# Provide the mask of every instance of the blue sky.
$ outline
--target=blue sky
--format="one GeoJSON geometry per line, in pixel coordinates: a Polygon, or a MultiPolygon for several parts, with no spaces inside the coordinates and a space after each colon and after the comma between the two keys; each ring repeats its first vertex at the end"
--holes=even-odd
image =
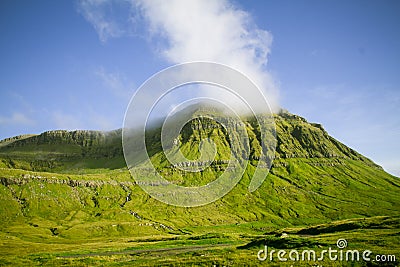
{"type": "MultiPolygon", "coordinates": [[[[137,87],[156,72],[182,60],[202,59],[203,54],[192,52],[195,47],[205,45],[191,36],[191,46],[179,44],[179,37],[186,31],[174,27],[175,19],[184,12],[194,17],[198,14],[204,21],[219,22],[219,12],[200,13],[199,8],[219,8],[210,3],[183,10],[177,8],[170,10],[168,5],[179,7],[174,0],[162,6],[169,12],[164,14],[153,5],[141,2],[133,3],[129,1],[95,4],[91,1],[14,1],[2,0],[0,4],[0,139],[27,133],[38,133],[54,129],[92,129],[109,130],[122,127],[123,117],[130,98],[137,87]]],[[[240,11],[245,13],[244,19],[221,25],[224,33],[235,31],[235,23],[244,23],[251,34],[245,41],[262,40],[254,46],[264,52],[264,56],[255,56],[250,63],[255,63],[257,70],[268,76],[268,84],[274,87],[273,96],[279,105],[313,122],[322,123],[327,131],[334,137],[372,159],[393,174],[400,176],[400,77],[399,73],[400,67],[400,1],[233,1],[233,7],[227,2],[221,1],[226,8],[224,15],[240,11]]],[[[229,40],[211,37],[209,41],[213,46],[205,50],[205,61],[218,45],[234,49],[229,40]]],[[[233,61],[238,54],[229,54],[233,61]]],[[[211,34],[214,27],[206,30],[211,34]]]]}

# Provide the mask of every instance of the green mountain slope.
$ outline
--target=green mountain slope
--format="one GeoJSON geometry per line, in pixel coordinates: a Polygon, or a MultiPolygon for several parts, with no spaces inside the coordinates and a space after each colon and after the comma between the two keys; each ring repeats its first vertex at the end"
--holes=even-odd
{"type": "Polygon", "coordinates": [[[112,168],[122,168],[126,162],[123,159],[121,143],[121,130],[108,132],[94,131],[84,131],[80,130],[71,132],[60,130],[45,132],[39,135],[33,135],[6,139],[0,142],[1,167],[29,170],[60,172],[74,172],[85,169],[112,168]]]}
{"type": "MultiPolygon", "coordinates": [[[[106,238],[176,237],[210,232],[258,234],[284,227],[311,225],[345,219],[379,216],[400,216],[400,180],[384,171],[381,167],[328,135],[321,125],[309,123],[301,117],[285,112],[275,115],[277,145],[271,170],[262,185],[250,194],[248,187],[261,150],[258,128],[252,119],[244,119],[250,145],[250,163],[238,185],[221,199],[205,206],[189,208],[171,206],[160,202],[150,197],[137,185],[127,169],[122,150],[120,130],[105,133],[96,131],[52,131],[37,135],[0,141],[0,223],[3,230],[0,236],[9,238],[3,244],[7,247],[14,248],[14,243],[37,244],[49,242],[75,244],[106,238]]],[[[151,159],[157,170],[169,180],[184,186],[203,185],[211,181],[226,169],[226,162],[229,158],[230,140],[222,128],[218,127],[211,121],[204,118],[191,120],[183,129],[178,138],[179,149],[189,159],[199,158],[200,140],[208,137],[218,145],[216,159],[206,171],[188,174],[174,170],[161,150],[157,127],[149,133],[147,145],[151,159]]],[[[194,109],[193,116],[197,115],[202,110],[194,109]]]]}
{"type": "MultiPolygon", "coordinates": [[[[217,215],[215,220],[205,217],[204,220],[214,223],[222,221],[231,223],[260,220],[278,221],[295,224],[359,216],[386,215],[399,212],[399,201],[400,183],[398,179],[386,173],[378,166],[368,159],[328,135],[321,125],[309,123],[301,117],[283,111],[275,116],[277,139],[277,145],[272,169],[261,187],[253,193],[248,192],[247,187],[260,153],[259,135],[253,121],[249,119],[245,122],[250,144],[250,162],[240,183],[234,190],[221,200],[206,207],[201,207],[193,210],[168,206],[151,199],[137,186],[126,170],[121,148],[121,130],[106,133],[95,131],[51,131],[38,135],[14,140],[0,147],[0,160],[3,173],[13,173],[3,175],[3,190],[9,195],[9,201],[19,208],[13,209],[15,215],[46,217],[47,211],[40,212],[41,204],[37,206],[38,211],[25,211],[20,199],[16,195],[24,193],[25,205],[30,205],[30,197],[40,201],[40,196],[50,201],[49,207],[63,210],[65,214],[78,210],[84,210],[89,217],[106,210],[110,213],[110,207],[116,207],[115,213],[132,210],[165,223],[170,223],[172,218],[161,211],[168,211],[179,215],[177,220],[189,224],[201,224],[203,220],[194,220],[192,214],[202,215],[213,213],[217,215]],[[104,175],[110,183],[99,186],[71,186],[71,174],[76,176],[73,180],[90,180],[104,182],[104,175]],[[20,170],[56,173],[51,176],[55,183],[44,183],[33,173],[20,170]],[[55,188],[39,195],[30,195],[28,188],[38,186],[55,188]],[[51,198],[63,199],[63,190],[72,206],[59,204],[51,198]],[[123,186],[114,181],[120,181],[130,183],[131,186],[123,186]],[[105,187],[113,197],[102,195],[105,187]],[[121,206],[129,193],[131,200],[121,206]],[[99,205],[96,199],[109,198],[99,205]],[[83,191],[71,197],[72,191],[83,191]],[[156,214],[157,207],[161,208],[156,214]]],[[[215,127],[216,123],[206,118],[192,120],[183,128],[179,137],[179,149],[189,159],[199,158],[199,141],[209,136],[217,145],[215,161],[203,172],[188,173],[177,170],[171,167],[162,150],[157,129],[147,138],[152,162],[158,171],[169,180],[184,186],[203,185],[213,180],[225,170],[230,153],[230,140],[222,127],[215,127]]],[[[203,110],[194,109],[193,114],[194,119],[203,110]]]]}

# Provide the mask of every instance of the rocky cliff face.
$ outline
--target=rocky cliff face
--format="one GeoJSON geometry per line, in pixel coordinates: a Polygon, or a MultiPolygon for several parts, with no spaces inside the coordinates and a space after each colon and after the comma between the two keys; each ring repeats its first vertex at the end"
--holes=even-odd
{"type": "MultiPolygon", "coordinates": [[[[8,167],[13,167],[12,161],[26,162],[22,168],[37,170],[47,170],[78,161],[82,163],[95,159],[115,160],[121,164],[114,165],[115,168],[121,168],[125,166],[122,149],[121,130],[117,130],[109,132],[81,130],[74,131],[57,130],[45,132],[39,135],[29,135],[12,138],[1,141],[0,156],[8,167]],[[39,161],[48,161],[42,169],[42,163],[38,164],[39,161]]],[[[302,117],[283,111],[274,116],[276,128],[276,148],[275,159],[302,158],[330,158],[359,160],[368,165],[377,168],[381,168],[370,160],[331,137],[320,124],[309,123],[302,117]]],[[[227,135],[226,129],[219,124],[207,118],[192,120],[184,126],[179,136],[175,141],[181,148],[188,151],[187,156],[196,158],[197,149],[193,150],[202,138],[213,136],[213,140],[222,147],[217,154],[216,160],[229,160],[229,145],[230,141],[227,135]]],[[[259,128],[255,125],[253,119],[244,119],[250,145],[250,159],[255,160],[259,159],[261,149],[259,128]]],[[[156,129],[147,138],[148,148],[152,156],[161,153],[160,132],[156,129]]],[[[205,108],[193,110],[193,116],[203,112],[205,108]]],[[[226,118],[220,118],[228,123],[234,124],[234,121],[226,118]]],[[[92,163],[93,167],[102,167],[92,163]]]]}
{"type": "Polygon", "coordinates": [[[373,162],[347,146],[330,136],[324,129],[321,124],[311,123],[308,122],[302,117],[285,112],[282,112],[275,116],[276,127],[278,141],[277,148],[277,158],[345,158],[364,161],[363,162],[377,166],[373,162]]]}
{"type": "Polygon", "coordinates": [[[6,141],[2,141],[3,145],[0,148],[0,166],[4,166],[10,168],[19,168],[27,170],[44,171],[56,171],[90,168],[120,168],[124,166],[124,162],[122,154],[121,137],[121,130],[117,130],[108,132],[80,130],[74,131],[56,130],[45,132],[39,135],[33,135],[22,138],[13,138],[6,141]]]}
{"type": "Polygon", "coordinates": [[[22,147],[29,145],[47,145],[51,144],[62,145],[69,144],[78,145],[84,147],[103,146],[114,142],[114,139],[119,137],[121,133],[121,130],[117,130],[108,132],[85,130],[68,131],[66,130],[54,130],[52,131],[47,131],[39,135],[34,135],[28,136],[24,138],[16,138],[13,140],[9,137],[9,144],[5,145],[9,148],[11,147],[15,148],[22,147]]]}

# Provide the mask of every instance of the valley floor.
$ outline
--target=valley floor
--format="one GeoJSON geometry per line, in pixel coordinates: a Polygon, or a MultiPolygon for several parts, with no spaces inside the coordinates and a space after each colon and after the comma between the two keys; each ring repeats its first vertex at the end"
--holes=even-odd
{"type": "Polygon", "coordinates": [[[124,266],[128,265],[147,266],[279,266],[378,266],[383,265],[388,266],[398,266],[400,257],[400,217],[393,217],[382,216],[378,217],[345,220],[313,226],[278,229],[274,231],[258,234],[263,223],[255,225],[251,224],[202,227],[191,227],[184,229],[181,234],[170,234],[135,237],[102,237],[90,239],[68,239],[56,236],[47,237],[30,232],[27,226],[11,226],[0,234],[0,265],[25,266],[59,266],[63,265],[84,266],[124,266]],[[307,254],[302,258],[302,254],[304,250],[316,252],[316,260],[307,254]],[[327,252],[322,259],[322,251],[330,248],[337,251],[329,257],[327,252]],[[372,252],[367,258],[371,261],[363,260],[363,253],[366,249],[372,252]],[[287,261],[280,260],[278,253],[280,249],[287,253],[280,258],[287,261]],[[298,261],[296,257],[296,252],[289,254],[293,249],[299,253],[298,261]],[[356,250],[359,254],[359,259],[351,252],[356,250]],[[267,245],[267,258],[265,254],[265,245],[267,245]],[[337,242],[347,242],[345,246],[337,242]]]}

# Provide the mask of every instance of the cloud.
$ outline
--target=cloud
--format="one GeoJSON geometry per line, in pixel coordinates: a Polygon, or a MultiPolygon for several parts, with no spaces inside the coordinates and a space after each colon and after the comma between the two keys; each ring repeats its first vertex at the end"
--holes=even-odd
{"type": "Polygon", "coordinates": [[[23,126],[34,125],[35,123],[35,121],[29,118],[25,115],[21,113],[17,112],[14,112],[10,117],[6,117],[0,116],[0,126],[14,125],[12,126],[19,125],[23,126]]]}
{"type": "Polygon", "coordinates": [[[130,98],[131,92],[130,88],[133,88],[133,85],[130,85],[125,76],[118,72],[110,72],[106,71],[104,67],[100,67],[95,71],[95,75],[100,78],[103,83],[106,87],[108,89],[116,96],[125,100],[130,98]]]}
{"type": "Polygon", "coordinates": [[[227,65],[240,71],[249,77],[254,83],[260,87],[274,111],[279,108],[278,102],[279,94],[273,77],[266,68],[273,38],[271,33],[258,27],[249,13],[238,8],[226,0],[132,0],[128,1],[98,0],[81,0],[78,5],[78,10],[95,28],[101,41],[105,42],[110,38],[130,35],[139,29],[150,37],[151,45],[155,45],[155,52],[172,64],[195,61],[211,61],[227,65]]]}
{"type": "Polygon", "coordinates": [[[268,32],[257,27],[250,14],[237,8],[226,0],[217,1],[213,0],[172,0],[168,1],[158,0],[151,1],[143,0],[132,1],[148,23],[149,34],[154,37],[161,36],[162,40],[157,48],[160,54],[171,63],[178,63],[194,61],[212,61],[228,65],[241,71],[255,82],[262,90],[267,97],[270,104],[275,110],[278,106],[278,92],[277,87],[271,74],[266,69],[269,55],[271,51],[272,35],[268,32]]]}
{"type": "Polygon", "coordinates": [[[104,44],[109,38],[119,37],[125,34],[124,30],[118,22],[115,15],[112,11],[117,2],[112,1],[98,0],[80,0],[77,6],[78,12],[82,14],[87,21],[92,24],[96,31],[100,39],[104,44]]]}

